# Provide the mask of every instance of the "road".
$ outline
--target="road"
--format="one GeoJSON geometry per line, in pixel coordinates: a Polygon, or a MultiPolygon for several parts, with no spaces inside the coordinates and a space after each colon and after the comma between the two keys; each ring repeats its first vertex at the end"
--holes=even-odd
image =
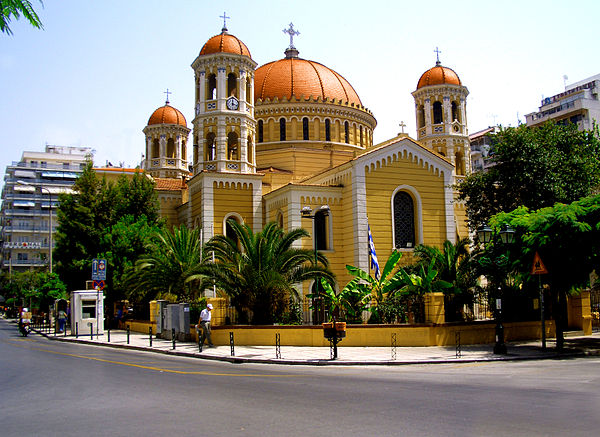
{"type": "Polygon", "coordinates": [[[148,436],[161,435],[240,436],[488,436],[595,435],[600,427],[600,358],[594,357],[573,359],[498,363],[416,365],[392,367],[324,367],[234,364],[50,341],[37,336],[19,337],[15,326],[0,319],[0,435],[63,436],[148,436]]]}

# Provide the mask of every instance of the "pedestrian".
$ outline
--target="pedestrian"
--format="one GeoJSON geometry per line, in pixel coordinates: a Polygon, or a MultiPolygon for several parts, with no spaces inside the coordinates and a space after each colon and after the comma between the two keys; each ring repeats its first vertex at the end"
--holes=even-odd
{"type": "Polygon", "coordinates": [[[66,318],[67,316],[65,311],[61,309],[58,312],[58,318],[59,328],[59,332],[62,333],[64,332],[66,322],[66,318]]]}
{"type": "Polygon", "coordinates": [[[214,347],[211,337],[211,312],[213,308],[213,305],[209,303],[206,308],[201,311],[200,316],[199,322],[197,326],[201,331],[201,335],[199,339],[199,344],[201,348],[204,344],[204,341],[207,340],[209,347],[214,347]]]}

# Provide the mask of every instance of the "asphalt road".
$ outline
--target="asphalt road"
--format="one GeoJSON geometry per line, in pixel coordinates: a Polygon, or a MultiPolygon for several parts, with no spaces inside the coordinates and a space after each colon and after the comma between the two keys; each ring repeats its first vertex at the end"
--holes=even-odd
{"type": "Polygon", "coordinates": [[[169,435],[228,436],[434,436],[539,436],[595,436],[600,426],[600,359],[596,357],[558,360],[465,364],[416,365],[400,367],[323,367],[234,364],[49,341],[37,336],[19,337],[15,326],[0,319],[0,435],[49,436],[144,436],[169,435]]]}

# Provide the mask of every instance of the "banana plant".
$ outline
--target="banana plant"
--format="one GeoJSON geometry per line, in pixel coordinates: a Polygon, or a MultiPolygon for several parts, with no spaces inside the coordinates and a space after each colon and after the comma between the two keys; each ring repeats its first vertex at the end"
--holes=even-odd
{"type": "MultiPolygon", "coordinates": [[[[319,294],[310,294],[306,297],[313,298],[320,297],[326,310],[329,315],[329,321],[335,321],[337,313],[339,315],[338,319],[345,320],[349,317],[353,317],[364,309],[368,303],[369,297],[368,291],[363,288],[357,287],[360,280],[359,278],[354,278],[337,294],[330,283],[321,277],[319,294]]],[[[312,305],[310,309],[316,309],[312,305]]]]}

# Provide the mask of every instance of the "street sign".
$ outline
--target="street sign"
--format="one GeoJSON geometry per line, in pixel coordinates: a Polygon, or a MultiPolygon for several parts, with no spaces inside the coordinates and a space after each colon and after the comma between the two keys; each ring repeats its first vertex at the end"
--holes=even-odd
{"type": "Polygon", "coordinates": [[[536,250],[533,262],[531,273],[531,275],[536,275],[547,274],[548,272],[539,255],[536,250]]]}
{"type": "Polygon", "coordinates": [[[103,280],[93,280],[93,288],[97,290],[103,290],[105,286],[105,281],[103,280]]]}
{"type": "Polygon", "coordinates": [[[106,259],[92,259],[92,280],[105,281],[106,279],[106,268],[107,266],[106,259]]]}

